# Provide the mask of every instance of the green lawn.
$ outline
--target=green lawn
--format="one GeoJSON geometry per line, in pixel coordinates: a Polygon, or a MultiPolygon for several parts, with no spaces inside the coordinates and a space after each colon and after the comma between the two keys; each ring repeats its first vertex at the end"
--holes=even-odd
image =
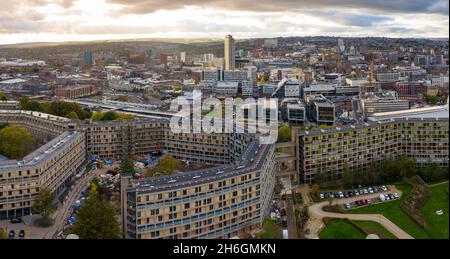
{"type": "Polygon", "coordinates": [[[427,230],[424,229],[419,225],[400,208],[401,203],[410,193],[412,188],[407,184],[400,184],[396,187],[403,192],[401,200],[392,201],[357,209],[348,210],[348,213],[363,214],[381,214],[383,215],[415,238],[423,239],[428,238],[449,238],[448,230],[449,222],[448,216],[449,200],[448,194],[446,191],[447,185],[445,184],[432,187],[432,194],[430,198],[422,209],[423,212],[428,221],[428,225],[427,230]],[[436,216],[435,211],[443,208],[445,214],[441,216],[436,216]]]}
{"type": "Polygon", "coordinates": [[[372,221],[353,221],[353,223],[357,225],[361,228],[364,229],[367,234],[377,234],[380,238],[385,239],[398,239],[393,234],[386,229],[380,224],[376,222],[372,221]]]}
{"type": "Polygon", "coordinates": [[[282,237],[281,231],[279,226],[277,225],[276,221],[268,219],[265,219],[263,223],[263,228],[262,232],[258,234],[258,238],[263,239],[281,239],[282,237]]]}
{"type": "Polygon", "coordinates": [[[449,238],[449,196],[446,190],[448,187],[448,183],[445,183],[431,187],[432,193],[430,199],[427,201],[422,209],[422,213],[423,213],[427,220],[427,228],[430,238],[449,238]],[[435,211],[443,209],[444,214],[440,216],[436,215],[435,211]]]}
{"type": "Polygon", "coordinates": [[[322,239],[365,239],[368,234],[377,234],[380,238],[385,239],[396,239],[396,237],[383,227],[383,226],[376,222],[370,221],[350,221],[359,227],[359,228],[344,220],[338,219],[330,219],[327,224],[325,228],[321,231],[319,237],[322,239]]]}
{"type": "Polygon", "coordinates": [[[321,239],[365,239],[366,235],[361,231],[357,228],[348,222],[343,220],[336,219],[332,219],[330,220],[329,220],[325,228],[320,232],[319,237],[321,239]]]}

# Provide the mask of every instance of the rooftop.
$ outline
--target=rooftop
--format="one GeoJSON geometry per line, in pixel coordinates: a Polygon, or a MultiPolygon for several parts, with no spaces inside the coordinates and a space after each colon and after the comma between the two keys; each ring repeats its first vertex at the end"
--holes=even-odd
{"type": "Polygon", "coordinates": [[[73,131],[75,132],[67,131],[42,146],[24,158],[20,161],[14,160],[9,160],[3,161],[0,165],[0,170],[6,170],[13,169],[19,166],[27,168],[36,167],[41,163],[45,162],[51,159],[53,156],[58,154],[57,150],[58,151],[70,144],[78,137],[82,136],[84,133],[73,131]]]}
{"type": "Polygon", "coordinates": [[[176,188],[184,188],[191,186],[212,182],[222,178],[227,178],[233,175],[238,175],[244,173],[248,173],[260,169],[269,149],[269,145],[260,145],[255,142],[250,143],[248,147],[242,156],[236,164],[233,164],[189,172],[184,172],[177,175],[160,177],[148,178],[140,180],[131,180],[131,190],[136,189],[139,194],[158,192],[176,188]]]}
{"type": "Polygon", "coordinates": [[[447,105],[441,106],[429,107],[398,111],[378,113],[374,114],[368,119],[374,121],[380,121],[392,119],[407,118],[431,119],[434,118],[449,119],[449,108],[448,103],[447,105]]]}

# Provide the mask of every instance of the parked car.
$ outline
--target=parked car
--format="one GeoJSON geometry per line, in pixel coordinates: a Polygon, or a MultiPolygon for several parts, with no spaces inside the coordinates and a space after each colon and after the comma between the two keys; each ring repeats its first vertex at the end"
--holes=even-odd
{"type": "Polygon", "coordinates": [[[25,239],[25,231],[24,230],[20,230],[18,237],[20,239],[25,239]]]}
{"type": "Polygon", "coordinates": [[[397,199],[401,197],[397,194],[399,193],[393,193],[395,199],[397,199]]]}
{"type": "Polygon", "coordinates": [[[286,217],[286,210],[287,209],[283,208],[280,210],[280,216],[284,217],[285,215],[286,217]]]}
{"type": "Polygon", "coordinates": [[[390,195],[385,195],[385,199],[387,200],[391,200],[389,196],[390,195]]]}
{"type": "Polygon", "coordinates": [[[368,190],[367,189],[363,189],[363,193],[366,194],[368,194],[368,190]]]}
{"type": "Polygon", "coordinates": [[[361,199],[361,205],[367,205],[368,203],[367,199],[363,199],[362,201],[361,199]]]}
{"type": "Polygon", "coordinates": [[[325,197],[325,195],[321,193],[320,196],[321,199],[324,199],[325,197]]]}
{"type": "Polygon", "coordinates": [[[344,205],[345,209],[350,209],[351,207],[350,203],[347,203],[344,205]]]}
{"type": "Polygon", "coordinates": [[[17,218],[11,218],[10,221],[12,224],[21,223],[23,222],[21,218],[19,217],[15,217],[17,218]]]}
{"type": "Polygon", "coordinates": [[[395,199],[394,195],[391,193],[389,194],[388,195],[391,200],[395,199]]]}
{"type": "Polygon", "coordinates": [[[15,231],[13,230],[11,230],[8,235],[8,239],[14,239],[15,237],[15,231]]]}
{"type": "Polygon", "coordinates": [[[388,190],[386,186],[384,185],[381,186],[382,191],[387,191],[388,190]]]}
{"type": "Polygon", "coordinates": [[[349,197],[349,193],[348,192],[344,192],[344,197],[347,198],[349,197]]]}
{"type": "Polygon", "coordinates": [[[282,233],[283,233],[283,239],[288,239],[288,230],[286,229],[284,229],[282,233]]]}
{"type": "Polygon", "coordinates": [[[354,192],[355,196],[359,196],[360,195],[359,191],[355,189],[354,192]]]}
{"type": "Polygon", "coordinates": [[[358,200],[354,202],[356,203],[355,204],[358,206],[362,205],[360,204],[362,203],[358,200]]]}
{"type": "Polygon", "coordinates": [[[329,193],[325,193],[324,196],[325,199],[329,199],[330,198],[330,194],[329,193]]]}
{"type": "Polygon", "coordinates": [[[378,188],[374,186],[372,188],[375,193],[379,192],[378,191],[378,188]]]}
{"type": "Polygon", "coordinates": [[[382,202],[386,200],[386,199],[384,194],[380,194],[379,196],[379,200],[382,202]]]}
{"type": "Polygon", "coordinates": [[[334,196],[334,198],[339,198],[339,194],[337,193],[335,193],[334,196]]]}
{"type": "Polygon", "coordinates": [[[372,203],[371,199],[368,199],[367,201],[367,205],[371,205],[372,203]]]}
{"type": "Polygon", "coordinates": [[[281,226],[284,228],[287,228],[287,220],[285,219],[284,218],[281,222],[281,226]]]}
{"type": "Polygon", "coordinates": [[[349,191],[349,193],[348,191],[349,197],[354,197],[354,195],[353,191],[349,191]]]}
{"type": "Polygon", "coordinates": [[[343,198],[344,196],[343,192],[341,191],[338,193],[339,197],[339,198],[343,198]]]}

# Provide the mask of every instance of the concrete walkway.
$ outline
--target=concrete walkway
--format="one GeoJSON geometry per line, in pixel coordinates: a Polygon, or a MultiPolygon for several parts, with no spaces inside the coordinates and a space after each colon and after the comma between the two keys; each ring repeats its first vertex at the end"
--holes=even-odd
{"type": "MultiPolygon", "coordinates": [[[[407,233],[381,214],[348,214],[328,212],[323,211],[323,207],[328,206],[329,202],[327,201],[314,204],[309,207],[309,213],[311,218],[315,221],[313,225],[317,225],[317,220],[321,220],[325,217],[334,218],[346,218],[352,220],[358,220],[373,221],[379,223],[395,236],[400,239],[413,239],[413,237],[407,233]]],[[[400,196],[401,194],[400,190],[396,190],[394,186],[390,186],[390,191],[386,192],[381,192],[373,194],[361,196],[354,197],[345,199],[337,199],[334,201],[334,205],[339,204],[339,205],[356,201],[362,199],[372,199],[378,197],[381,193],[385,194],[388,193],[397,192],[400,196]]],[[[316,233],[311,233],[313,238],[317,237],[321,231],[316,231],[316,233]]]]}

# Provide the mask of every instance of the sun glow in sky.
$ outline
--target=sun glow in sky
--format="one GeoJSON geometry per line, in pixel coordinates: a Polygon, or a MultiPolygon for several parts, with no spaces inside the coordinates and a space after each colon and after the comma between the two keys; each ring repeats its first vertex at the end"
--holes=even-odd
{"type": "Polygon", "coordinates": [[[375,36],[398,37],[448,37],[449,18],[448,17],[448,0],[407,0],[385,1],[359,0],[318,0],[314,1],[300,0],[281,0],[277,1],[267,0],[218,0],[212,1],[198,0],[19,0],[2,0],[2,7],[0,11],[0,44],[43,41],[47,42],[60,41],[76,41],[141,38],[222,38],[224,34],[232,33],[236,38],[321,35],[338,36],[375,36]]]}

